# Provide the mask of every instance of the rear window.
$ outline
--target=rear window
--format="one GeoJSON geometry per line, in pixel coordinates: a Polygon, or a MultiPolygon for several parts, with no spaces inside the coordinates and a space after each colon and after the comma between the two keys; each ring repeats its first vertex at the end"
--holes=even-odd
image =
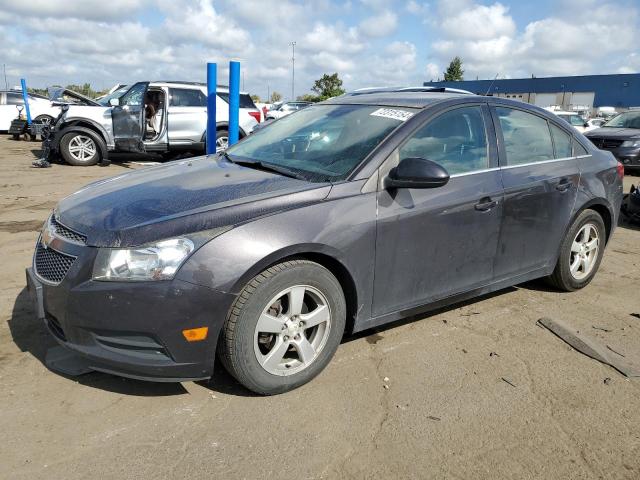
{"type": "Polygon", "coordinates": [[[553,159],[554,155],[549,127],[545,119],[523,111],[504,107],[497,107],[496,111],[498,115],[504,139],[507,165],[517,165],[538,162],[553,159]]]}
{"type": "MultiPolygon", "coordinates": [[[[254,103],[249,94],[240,94],[240,108],[253,109],[257,109],[254,103]]],[[[228,103],[229,103],[229,92],[220,93],[219,91],[218,96],[228,103]]]]}
{"type": "Polygon", "coordinates": [[[170,105],[178,107],[206,107],[207,103],[207,99],[204,93],[198,89],[191,89],[169,88],[170,101],[170,105]]]}
{"type": "Polygon", "coordinates": [[[7,93],[7,102],[5,102],[9,105],[22,105],[24,104],[24,100],[21,94],[15,93],[7,93]]]}
{"type": "Polygon", "coordinates": [[[555,147],[555,154],[556,158],[567,158],[572,156],[571,136],[561,129],[555,125],[550,124],[551,131],[555,147]]]}

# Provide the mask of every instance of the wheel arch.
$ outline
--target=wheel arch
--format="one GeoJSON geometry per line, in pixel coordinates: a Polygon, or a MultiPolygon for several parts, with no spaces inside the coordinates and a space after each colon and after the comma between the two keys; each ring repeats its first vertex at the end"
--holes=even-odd
{"type": "MultiPolygon", "coordinates": [[[[216,125],[216,131],[218,131],[228,129],[229,125],[228,122],[217,122],[216,125]]],[[[242,127],[239,127],[239,138],[243,138],[247,136],[247,134],[242,127]]],[[[202,135],[201,140],[202,142],[206,142],[206,130],[205,130],[202,135]]]]}
{"type": "Polygon", "coordinates": [[[582,205],[574,214],[567,228],[567,232],[577,217],[584,211],[588,209],[596,211],[602,218],[605,225],[606,243],[609,241],[613,228],[613,221],[614,215],[611,206],[607,200],[600,198],[594,198],[582,205]]]}
{"type": "Polygon", "coordinates": [[[279,263],[292,260],[307,260],[319,264],[331,272],[339,282],[343,291],[347,308],[347,315],[345,332],[352,332],[358,310],[358,289],[354,278],[344,262],[340,260],[338,252],[331,248],[323,245],[309,244],[292,246],[273,252],[256,263],[239,278],[234,285],[233,292],[240,292],[249,281],[261,272],[279,263]]]}

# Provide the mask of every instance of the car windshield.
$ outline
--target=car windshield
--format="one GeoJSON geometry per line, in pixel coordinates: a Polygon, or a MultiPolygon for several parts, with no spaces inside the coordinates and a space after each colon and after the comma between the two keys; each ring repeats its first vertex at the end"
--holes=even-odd
{"type": "Polygon", "coordinates": [[[119,98],[125,93],[129,90],[130,86],[125,86],[120,88],[98,100],[97,100],[101,105],[105,106],[109,106],[109,101],[114,98],[119,98]]]}
{"type": "Polygon", "coordinates": [[[296,172],[309,181],[316,182],[330,182],[344,180],[386,136],[414,114],[415,110],[407,108],[382,108],[378,106],[352,105],[314,105],[287,116],[247,137],[241,142],[226,150],[231,160],[242,160],[274,165],[296,172]]]}
{"type": "Polygon", "coordinates": [[[602,125],[602,127],[621,128],[627,128],[640,129],[640,112],[626,112],[621,114],[620,114],[615,117],[602,125]]]}

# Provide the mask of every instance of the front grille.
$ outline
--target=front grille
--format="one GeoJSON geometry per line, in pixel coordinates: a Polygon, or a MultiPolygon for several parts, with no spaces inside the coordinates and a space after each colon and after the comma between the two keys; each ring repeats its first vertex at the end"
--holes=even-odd
{"type": "Polygon", "coordinates": [[[593,144],[600,149],[609,150],[613,150],[619,147],[625,141],[620,139],[600,138],[590,138],[593,144]]]}
{"type": "Polygon", "coordinates": [[[36,248],[36,252],[34,258],[34,268],[37,275],[43,279],[56,284],[61,282],[65,277],[75,260],[75,257],[64,254],[50,248],[46,248],[39,242],[36,248]]]}
{"type": "Polygon", "coordinates": [[[74,231],[63,225],[57,221],[53,215],[52,215],[50,219],[50,224],[53,228],[55,234],[60,237],[64,238],[73,242],[82,244],[86,244],[87,237],[80,233],[74,231]]]}
{"type": "Polygon", "coordinates": [[[48,326],[53,335],[54,335],[63,341],[67,341],[64,331],[56,318],[48,314],[46,320],[48,326]]]}

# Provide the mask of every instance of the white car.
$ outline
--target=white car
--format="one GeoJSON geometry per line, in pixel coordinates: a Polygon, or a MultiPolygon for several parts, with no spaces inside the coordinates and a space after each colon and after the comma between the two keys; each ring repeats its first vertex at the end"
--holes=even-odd
{"type": "MultiPolygon", "coordinates": [[[[0,131],[8,131],[12,121],[16,119],[21,111],[24,119],[27,113],[24,109],[24,101],[21,91],[0,91],[0,131]]],[[[53,106],[50,100],[44,97],[30,94],[28,97],[31,117],[33,121],[41,123],[47,123],[54,119],[60,112],[60,107],[53,106]]]]}
{"type": "Polygon", "coordinates": [[[574,127],[577,131],[578,130],[581,134],[599,127],[591,125],[585,121],[583,117],[574,112],[564,111],[551,110],[554,114],[558,116],[574,127]]]}
{"type": "Polygon", "coordinates": [[[299,101],[295,101],[293,102],[285,102],[278,106],[274,109],[268,111],[266,118],[267,120],[278,119],[297,111],[307,107],[311,105],[311,102],[299,101]]]}

